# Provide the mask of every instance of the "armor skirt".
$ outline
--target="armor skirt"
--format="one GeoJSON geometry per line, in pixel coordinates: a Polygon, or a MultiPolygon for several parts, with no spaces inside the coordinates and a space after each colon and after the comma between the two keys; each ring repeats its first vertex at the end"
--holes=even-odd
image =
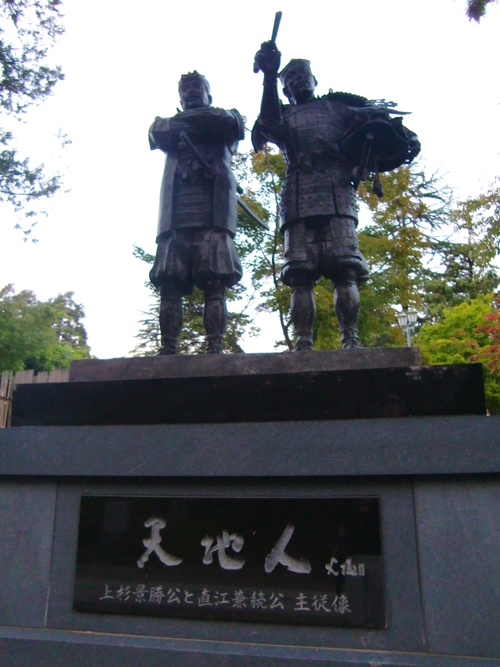
{"type": "Polygon", "coordinates": [[[185,228],[176,231],[164,238],[159,239],[155,262],[150,274],[150,280],[156,287],[165,286],[171,287],[183,294],[191,294],[196,286],[203,290],[209,289],[215,282],[229,288],[238,282],[243,274],[241,264],[231,235],[225,231],[214,229],[185,228]]]}
{"type": "Polygon", "coordinates": [[[284,230],[285,261],[281,273],[281,279],[285,284],[290,285],[291,281],[302,278],[315,281],[321,276],[334,280],[341,279],[346,270],[354,271],[358,282],[365,282],[369,276],[369,267],[359,248],[355,220],[349,217],[318,216],[299,221],[284,230]]]}

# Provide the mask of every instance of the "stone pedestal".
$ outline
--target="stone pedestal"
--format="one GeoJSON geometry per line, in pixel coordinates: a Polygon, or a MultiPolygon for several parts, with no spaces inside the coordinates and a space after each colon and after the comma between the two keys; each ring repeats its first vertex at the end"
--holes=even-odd
{"type": "MultiPolygon", "coordinates": [[[[384,417],[382,401],[373,416],[353,419],[304,416],[294,404],[278,419],[238,420],[228,411],[224,421],[198,423],[194,420],[138,424],[92,423],[92,387],[101,398],[130,382],[166,381],[171,393],[174,379],[197,380],[186,373],[200,360],[198,375],[218,382],[233,377],[244,387],[245,377],[277,380],[276,366],[291,363],[297,378],[318,394],[325,377],[355,391],[339,373],[347,372],[345,359],[338,362],[342,368],[315,366],[320,358],[308,355],[271,355],[263,362],[251,357],[219,358],[225,372],[216,376],[217,358],[134,360],[129,363],[118,360],[75,364],[65,391],[86,385],[88,402],[72,409],[73,426],[52,423],[60,410],[46,402],[52,425],[36,425],[37,408],[29,415],[30,400],[25,396],[23,419],[32,425],[0,430],[0,568],[3,574],[0,590],[0,663],[12,666],[152,666],[297,667],[305,665],[390,665],[422,667],[500,665],[500,635],[497,620],[500,598],[500,418],[481,415],[481,400],[470,396],[470,414],[440,414],[439,404],[431,415],[421,413],[417,416],[384,417]],[[157,617],[78,612],[73,607],[81,496],[201,498],[374,498],[379,500],[385,580],[386,628],[336,627],[157,617]]],[[[427,377],[418,363],[397,365],[392,358],[390,367],[368,367],[381,388],[391,368],[401,390],[424,382],[441,387],[443,409],[451,410],[453,387],[457,401],[465,400],[454,382],[460,376],[444,369],[427,377]]],[[[191,409],[196,409],[200,394],[193,394],[191,409]]],[[[49,384],[38,388],[50,392],[49,384]]],[[[349,372],[364,372],[359,366],[349,372]]]]}
{"type": "Polygon", "coordinates": [[[105,360],[95,359],[83,359],[72,362],[69,377],[70,382],[110,381],[205,377],[216,378],[234,376],[294,375],[298,373],[338,372],[357,370],[421,367],[420,350],[414,346],[403,348],[363,348],[314,352],[270,354],[186,355],[122,358],[105,360]]]}

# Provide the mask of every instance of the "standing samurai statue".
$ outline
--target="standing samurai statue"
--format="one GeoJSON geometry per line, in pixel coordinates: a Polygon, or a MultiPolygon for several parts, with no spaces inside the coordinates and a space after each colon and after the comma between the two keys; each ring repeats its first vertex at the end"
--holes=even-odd
{"type": "Polygon", "coordinates": [[[179,90],[182,111],[170,118],[156,118],[149,132],[151,150],[159,147],[166,155],[166,163],[161,187],[156,259],[150,274],[151,282],[160,289],[161,297],[160,321],[162,355],[175,355],[183,321],[182,297],[193,292],[195,285],[204,292],[204,321],[207,353],[221,353],[223,337],[227,321],[226,290],[242,278],[242,269],[233,240],[237,224],[237,199],[236,184],[230,165],[232,156],[244,134],[244,125],[240,113],[211,107],[212,100],[209,84],[205,77],[195,71],[181,76],[179,90]]]}
{"type": "Polygon", "coordinates": [[[369,277],[369,267],[359,248],[356,230],[358,221],[355,190],[360,182],[372,175],[375,193],[382,195],[378,172],[391,170],[410,161],[418,154],[420,147],[417,137],[404,127],[400,117],[392,118],[394,104],[381,101],[371,102],[360,96],[343,93],[331,93],[322,97],[315,97],[316,82],[308,60],[294,59],[279,73],[280,54],[274,41],[263,43],[255,58],[254,70],[264,72],[264,87],[260,114],[253,128],[252,138],[254,149],[258,152],[269,141],[281,148],[287,169],[281,193],[280,225],[284,238],[285,261],[281,273],[281,280],[291,287],[291,314],[296,336],[295,352],[313,349],[313,328],[315,316],[314,287],[320,275],[332,279],[334,286],[334,307],[340,326],[343,349],[359,347],[357,323],[360,309],[359,284],[369,277]],[[290,104],[284,106],[278,97],[277,84],[278,75],[290,104]]]}

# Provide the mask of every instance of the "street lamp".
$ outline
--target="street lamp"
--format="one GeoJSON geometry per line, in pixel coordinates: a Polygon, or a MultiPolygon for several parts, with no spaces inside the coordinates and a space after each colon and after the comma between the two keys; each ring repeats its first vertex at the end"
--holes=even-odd
{"type": "Polygon", "coordinates": [[[397,318],[398,324],[402,329],[406,330],[407,342],[407,346],[412,347],[411,338],[411,333],[414,327],[417,322],[417,311],[414,309],[409,309],[406,311],[398,312],[396,316],[397,318]]]}

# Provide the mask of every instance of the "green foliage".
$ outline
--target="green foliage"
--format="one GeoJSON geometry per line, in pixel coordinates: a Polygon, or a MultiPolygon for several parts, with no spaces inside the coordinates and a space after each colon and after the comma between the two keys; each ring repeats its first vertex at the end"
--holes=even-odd
{"type": "Polygon", "coordinates": [[[381,200],[374,194],[370,183],[361,184],[359,191],[360,200],[367,204],[372,214],[372,222],[359,232],[360,246],[370,266],[371,272],[370,284],[374,294],[382,292],[384,304],[400,304],[404,307],[415,306],[418,310],[422,305],[422,291],[425,275],[425,264],[436,254],[439,232],[448,215],[451,198],[451,189],[441,184],[439,177],[434,174],[428,177],[418,163],[406,165],[380,177],[385,196],[381,200]]]}
{"type": "Polygon", "coordinates": [[[476,299],[461,303],[451,308],[444,309],[442,320],[433,324],[424,324],[418,333],[416,339],[416,343],[420,348],[423,364],[451,364],[483,361],[487,408],[491,414],[500,414],[500,375],[496,367],[488,368],[488,353],[492,351],[490,335],[485,324],[491,321],[492,307],[492,294],[480,296],[476,299]]]}
{"type": "Polygon", "coordinates": [[[90,350],[87,344],[87,335],[82,321],[84,314],[82,306],[74,302],[72,292],[61,294],[45,302],[37,300],[36,296],[32,291],[26,290],[15,294],[12,284],[0,289],[0,370],[14,370],[33,369],[37,372],[70,367],[72,359],[88,358],[90,350]]]}
{"type": "MultiPolygon", "coordinates": [[[[358,325],[360,344],[364,347],[388,347],[406,345],[402,331],[396,324],[396,309],[384,302],[382,292],[376,292],[370,282],[360,287],[361,307],[358,325]]],[[[316,308],[316,316],[313,335],[314,343],[314,349],[322,350],[327,349],[341,349],[340,328],[335,314],[333,301],[334,291],[331,281],[321,277],[314,289],[316,308]]]]}
{"type": "Polygon", "coordinates": [[[475,330],[483,321],[486,314],[491,312],[491,305],[492,295],[485,295],[468,302],[463,302],[452,308],[445,308],[442,320],[433,324],[424,324],[417,335],[416,342],[420,347],[424,363],[437,363],[441,364],[462,363],[468,362],[478,351],[482,347],[488,344],[488,337],[483,333],[479,333],[475,330]]]}
{"type": "Polygon", "coordinates": [[[29,107],[43,101],[52,91],[56,83],[64,77],[59,66],[51,67],[47,62],[47,54],[51,45],[64,30],[60,23],[59,0],[0,0],[0,110],[3,125],[0,129],[0,202],[9,202],[17,212],[24,208],[28,226],[15,225],[29,235],[35,223],[35,211],[33,207],[27,210],[27,204],[52,196],[61,186],[60,175],[47,175],[43,164],[35,167],[31,166],[28,158],[20,158],[14,144],[15,139],[11,129],[4,128],[7,116],[17,121],[29,107]]]}
{"type": "Polygon", "coordinates": [[[263,151],[258,153],[251,152],[240,156],[236,168],[239,181],[244,185],[248,197],[258,209],[260,217],[268,223],[271,230],[267,233],[261,231],[244,265],[251,282],[253,292],[257,297],[256,307],[258,311],[276,313],[279,318],[284,340],[276,342],[276,347],[285,346],[291,351],[293,344],[293,335],[291,329],[290,307],[291,289],[278,280],[283,260],[283,242],[279,227],[279,196],[286,169],[282,154],[265,147],[263,151]]]}
{"type": "Polygon", "coordinates": [[[450,236],[437,245],[437,253],[440,258],[440,264],[438,268],[427,272],[425,284],[425,308],[428,320],[435,321],[443,316],[443,308],[449,308],[465,300],[475,299],[482,294],[492,293],[498,286],[500,282],[494,260],[498,256],[500,228],[500,188],[496,182],[485,194],[456,203],[449,214],[450,236]]]}
{"type": "Polygon", "coordinates": [[[403,333],[396,323],[396,312],[401,304],[404,308],[415,307],[421,312],[425,310],[425,301],[422,296],[427,273],[427,266],[437,254],[442,229],[446,222],[451,201],[451,189],[441,183],[441,179],[436,175],[427,176],[418,162],[403,166],[387,174],[380,175],[385,197],[379,199],[374,193],[370,182],[360,184],[358,192],[360,201],[367,205],[371,213],[371,222],[358,232],[360,247],[370,267],[370,277],[367,283],[360,288],[361,306],[359,325],[360,341],[363,346],[391,346],[404,345],[403,333]]]}
{"type": "Polygon", "coordinates": [[[396,308],[385,300],[383,290],[377,287],[377,281],[373,279],[360,287],[361,308],[358,325],[360,340],[360,344],[364,347],[389,347],[406,345],[402,329],[396,323],[396,308]]]}
{"type": "Polygon", "coordinates": [[[314,293],[316,308],[316,315],[313,334],[314,349],[321,350],[341,348],[340,330],[333,306],[333,292],[331,283],[322,277],[315,286],[314,293]]]}
{"type": "Polygon", "coordinates": [[[416,163],[381,176],[385,198],[378,200],[367,183],[360,186],[360,197],[372,210],[372,222],[359,233],[360,246],[371,268],[370,281],[361,289],[362,309],[360,320],[360,337],[363,345],[397,345],[403,343],[401,330],[395,326],[395,307],[400,303],[404,308],[415,307],[422,315],[422,319],[429,323],[438,322],[443,318],[445,310],[464,302],[492,292],[500,282],[493,262],[497,258],[500,230],[500,188],[495,184],[486,194],[451,205],[451,188],[443,185],[435,174],[428,178],[416,163]]]}

